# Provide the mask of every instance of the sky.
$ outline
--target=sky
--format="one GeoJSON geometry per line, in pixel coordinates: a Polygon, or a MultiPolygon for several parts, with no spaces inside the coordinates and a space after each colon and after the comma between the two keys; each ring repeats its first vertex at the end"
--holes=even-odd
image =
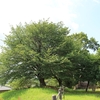
{"type": "Polygon", "coordinates": [[[69,33],[77,33],[82,32],[86,33],[89,38],[92,37],[94,37],[100,44],[100,36],[99,38],[100,30],[100,0],[0,0],[0,46],[4,45],[2,40],[4,40],[6,35],[10,34],[10,27],[11,25],[15,26],[19,24],[21,22],[23,25],[26,21],[28,23],[32,21],[38,21],[44,19],[48,19],[49,17],[49,20],[54,22],[56,23],[60,21],[62,21],[63,22],[65,26],[69,27],[70,30],[71,28],[71,32],[69,33]]]}

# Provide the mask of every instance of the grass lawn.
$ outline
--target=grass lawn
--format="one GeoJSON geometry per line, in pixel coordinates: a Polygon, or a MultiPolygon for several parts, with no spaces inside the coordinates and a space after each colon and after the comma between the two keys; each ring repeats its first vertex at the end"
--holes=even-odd
{"type": "MultiPolygon", "coordinates": [[[[54,90],[46,88],[32,88],[28,89],[18,90],[7,91],[9,92],[0,93],[0,100],[52,100],[52,95],[57,94],[57,90],[54,90]]],[[[100,93],[99,91],[93,92],[76,91],[66,91],[64,95],[63,100],[100,100],[100,93]]]]}
{"type": "Polygon", "coordinates": [[[70,91],[72,92],[67,92],[65,96],[65,100],[100,100],[100,92],[99,91],[97,92],[92,92],[78,91],[70,91]]]}

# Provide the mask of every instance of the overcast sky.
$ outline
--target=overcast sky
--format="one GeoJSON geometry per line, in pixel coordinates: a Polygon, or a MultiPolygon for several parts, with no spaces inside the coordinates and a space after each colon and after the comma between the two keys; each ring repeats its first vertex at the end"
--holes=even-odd
{"type": "MultiPolygon", "coordinates": [[[[10,25],[16,26],[17,25],[21,22],[21,23],[28,22],[28,24],[31,20],[33,21],[37,21],[44,18],[47,19],[48,19],[49,17],[50,21],[56,22],[63,21],[64,24],[71,29],[71,33],[81,32],[82,31],[86,33],[89,37],[93,37],[98,41],[100,42],[100,35],[99,37],[100,31],[100,0],[0,0],[0,40],[4,39],[4,34],[9,34],[10,29],[10,25]]],[[[0,41],[0,45],[3,45],[3,43],[4,42],[0,41]]]]}

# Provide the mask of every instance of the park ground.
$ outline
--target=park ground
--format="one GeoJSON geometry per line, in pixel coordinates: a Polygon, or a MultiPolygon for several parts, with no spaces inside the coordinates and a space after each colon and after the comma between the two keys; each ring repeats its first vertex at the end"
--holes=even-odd
{"type": "MultiPolygon", "coordinates": [[[[30,89],[14,90],[9,91],[2,93],[0,93],[0,100],[52,100],[52,96],[55,95],[57,95],[58,91],[57,93],[57,90],[52,89],[48,88],[30,88],[30,89]]],[[[90,91],[90,90],[87,92],[84,91],[86,90],[73,90],[67,89],[64,91],[63,100],[100,100],[100,90],[98,90],[95,92],[90,91]]]]}

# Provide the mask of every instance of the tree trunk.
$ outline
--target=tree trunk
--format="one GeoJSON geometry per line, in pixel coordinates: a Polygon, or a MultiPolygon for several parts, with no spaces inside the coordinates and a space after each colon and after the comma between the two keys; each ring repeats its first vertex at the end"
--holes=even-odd
{"type": "Polygon", "coordinates": [[[96,86],[97,85],[93,84],[92,89],[93,92],[95,92],[96,88],[96,86]]]}
{"type": "Polygon", "coordinates": [[[62,86],[62,80],[60,78],[54,77],[57,79],[59,86],[62,86]]]}
{"type": "Polygon", "coordinates": [[[52,69],[50,70],[55,79],[58,81],[59,86],[62,86],[62,80],[56,75],[55,74],[52,69]]]}
{"type": "Polygon", "coordinates": [[[40,83],[40,87],[42,87],[46,86],[46,84],[44,78],[40,76],[38,76],[39,81],[40,83]]]}
{"type": "Polygon", "coordinates": [[[86,88],[86,93],[88,90],[88,89],[90,81],[88,81],[86,88]]]}
{"type": "Polygon", "coordinates": [[[58,79],[59,86],[62,86],[62,80],[60,79],[58,79]]]}
{"type": "Polygon", "coordinates": [[[40,84],[40,88],[41,87],[47,86],[46,85],[45,81],[41,74],[38,74],[37,76],[39,80],[40,84]]]}

